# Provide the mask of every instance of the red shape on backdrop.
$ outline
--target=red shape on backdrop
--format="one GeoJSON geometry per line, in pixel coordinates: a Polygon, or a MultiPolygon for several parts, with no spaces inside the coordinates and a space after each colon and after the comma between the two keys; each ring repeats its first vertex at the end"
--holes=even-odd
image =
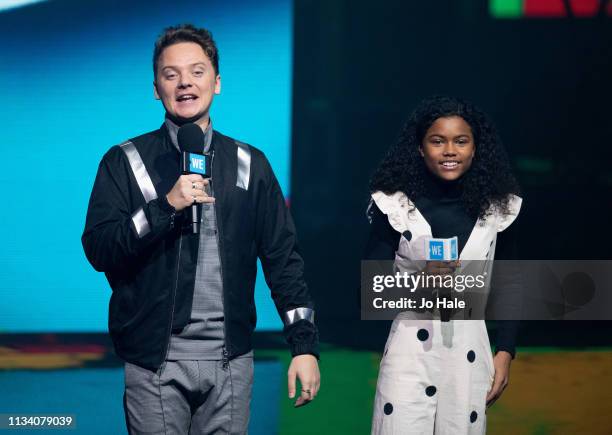
{"type": "Polygon", "coordinates": [[[525,0],[524,7],[524,17],[537,17],[539,18],[544,17],[556,18],[561,17],[566,17],[567,15],[563,0],[525,0]]]}
{"type": "MultiPolygon", "coordinates": [[[[597,15],[599,8],[600,4],[600,0],[569,0],[570,5],[573,15],[577,17],[593,17],[597,15]]],[[[610,4],[608,4],[608,9],[610,8],[610,4]]]]}
{"type": "Polygon", "coordinates": [[[611,17],[612,17],[612,0],[608,0],[607,9],[607,15],[611,17]]]}

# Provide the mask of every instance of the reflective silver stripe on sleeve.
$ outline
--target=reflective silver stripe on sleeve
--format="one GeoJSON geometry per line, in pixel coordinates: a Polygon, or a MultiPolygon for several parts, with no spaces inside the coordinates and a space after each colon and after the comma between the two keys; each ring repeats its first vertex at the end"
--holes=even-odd
{"type": "MultiPolygon", "coordinates": [[[[158,197],[152,181],[147,171],[143,161],[135,146],[132,142],[128,141],[120,146],[126,155],[130,166],[146,203],[158,197]]],[[[137,211],[132,214],[132,221],[137,234],[140,239],[150,232],[150,226],[142,206],[137,211]]]]}
{"type": "Polygon", "coordinates": [[[237,145],[237,158],[238,162],[237,167],[237,179],[236,186],[248,191],[250,175],[251,157],[251,151],[247,145],[238,141],[235,141],[237,145]]]}
{"type": "Polygon", "coordinates": [[[128,159],[131,168],[144,198],[147,203],[158,197],[152,181],[147,171],[143,161],[135,146],[132,142],[129,141],[121,145],[122,150],[124,151],[128,159]]]}
{"type": "Polygon", "coordinates": [[[300,307],[291,310],[285,313],[285,325],[288,326],[298,321],[303,319],[308,321],[314,324],[314,310],[310,308],[304,307],[300,307]]]}
{"type": "Polygon", "coordinates": [[[132,221],[134,225],[137,234],[140,239],[150,232],[150,227],[142,206],[132,215],[132,221]]]}

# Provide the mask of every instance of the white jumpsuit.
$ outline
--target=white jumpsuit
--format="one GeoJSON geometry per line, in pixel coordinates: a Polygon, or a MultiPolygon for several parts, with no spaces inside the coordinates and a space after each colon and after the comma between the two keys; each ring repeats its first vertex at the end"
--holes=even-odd
{"type": "MultiPolygon", "coordinates": [[[[486,434],[486,396],[492,384],[494,374],[493,361],[485,320],[452,320],[441,323],[437,310],[433,312],[406,311],[399,314],[393,322],[379,370],[372,426],[372,435],[411,434],[432,434],[441,435],[486,434]]],[[[402,235],[407,230],[412,234],[411,241],[402,236],[396,253],[395,268],[401,272],[414,273],[424,267],[423,237],[432,236],[430,226],[406,195],[400,192],[390,195],[375,191],[371,198],[387,217],[391,226],[402,235]]],[[[495,211],[485,219],[478,219],[459,257],[464,265],[464,260],[490,260],[470,263],[482,270],[462,271],[472,274],[484,274],[490,279],[497,235],[512,223],[520,210],[521,198],[511,194],[509,206],[511,214],[502,214],[495,211]]]]}

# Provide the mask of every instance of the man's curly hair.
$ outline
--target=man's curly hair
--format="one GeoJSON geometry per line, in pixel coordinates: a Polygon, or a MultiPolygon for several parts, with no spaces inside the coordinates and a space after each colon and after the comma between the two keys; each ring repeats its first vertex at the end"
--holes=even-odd
{"type": "Polygon", "coordinates": [[[371,192],[381,191],[389,195],[401,190],[413,201],[418,197],[426,193],[424,179],[428,170],[419,151],[427,131],[438,118],[456,116],[463,118],[471,128],[475,144],[475,154],[470,168],[459,180],[462,190],[461,198],[467,213],[474,217],[485,218],[491,205],[496,206],[504,213],[508,213],[508,194],[520,194],[520,188],[512,172],[509,159],[493,124],[483,112],[470,103],[460,99],[444,96],[435,96],[422,101],[410,116],[404,127],[397,143],[391,147],[372,177],[369,186],[371,192]]]}

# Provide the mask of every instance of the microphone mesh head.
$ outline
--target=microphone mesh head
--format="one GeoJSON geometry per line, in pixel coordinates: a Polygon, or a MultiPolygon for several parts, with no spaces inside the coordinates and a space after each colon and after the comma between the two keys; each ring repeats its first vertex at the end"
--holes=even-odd
{"type": "Polygon", "coordinates": [[[181,151],[203,154],[204,150],[204,134],[201,128],[197,124],[189,123],[180,127],[178,131],[177,138],[178,144],[181,151]]]}

